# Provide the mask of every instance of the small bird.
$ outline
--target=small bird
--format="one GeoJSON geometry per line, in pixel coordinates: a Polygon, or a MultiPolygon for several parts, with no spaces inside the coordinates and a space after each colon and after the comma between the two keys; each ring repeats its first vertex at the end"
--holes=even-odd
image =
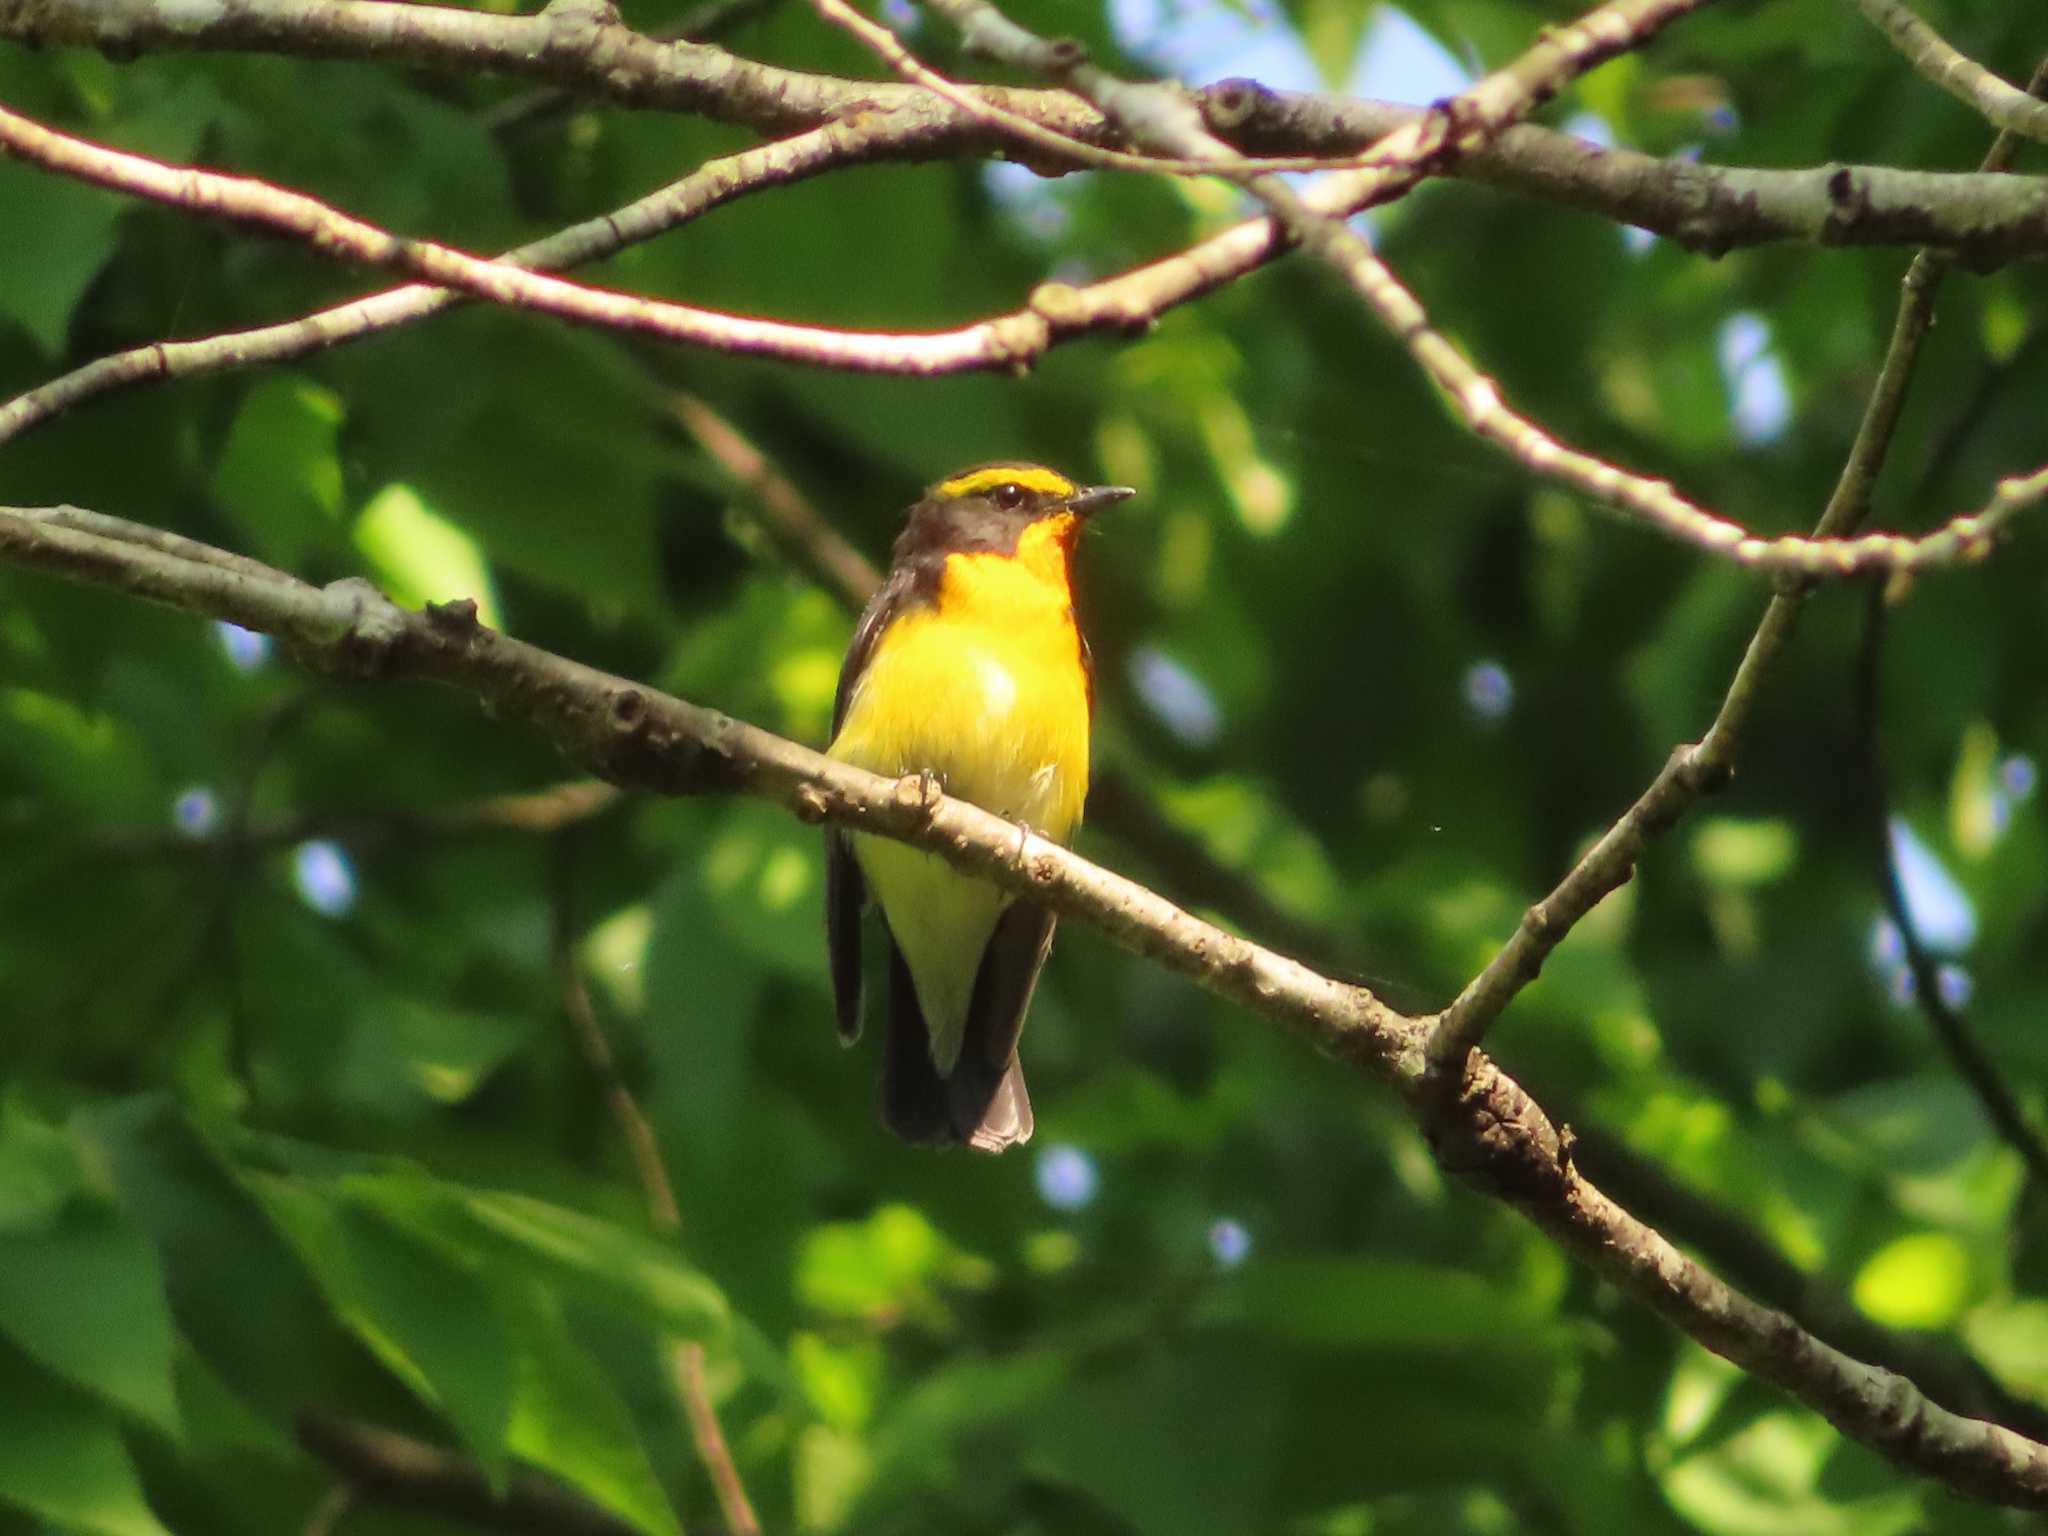
{"type": "MultiPolygon", "coordinates": [[[[1041,465],[998,463],[971,468],[935,484],[910,510],[887,578],[859,620],[838,684],[830,757],[886,776],[931,775],[947,792],[1065,844],[1080,823],[1089,780],[1093,687],[1089,650],[1074,617],[1070,572],[1077,536],[1091,515],[1134,494],[1128,487],[1080,485],[1041,465]]],[[[1017,1058],[1018,1036],[1055,929],[1052,912],[954,870],[937,856],[888,839],[833,829],[827,832],[826,927],[838,1026],[848,1044],[859,1035],[862,1005],[861,914],[871,896],[887,929],[890,978],[881,1098],[883,1122],[908,1142],[998,1151],[1029,1139],[1035,1123],[1017,1058]]]]}

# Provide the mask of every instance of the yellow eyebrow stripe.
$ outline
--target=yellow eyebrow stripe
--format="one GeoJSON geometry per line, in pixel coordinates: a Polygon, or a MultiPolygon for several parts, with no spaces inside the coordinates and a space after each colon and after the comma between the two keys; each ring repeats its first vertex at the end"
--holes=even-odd
{"type": "Polygon", "coordinates": [[[1007,484],[1016,484],[1030,491],[1061,497],[1073,494],[1079,488],[1059,473],[1041,467],[1020,466],[994,466],[975,470],[941,483],[937,488],[937,494],[948,499],[970,496],[1007,484]]]}

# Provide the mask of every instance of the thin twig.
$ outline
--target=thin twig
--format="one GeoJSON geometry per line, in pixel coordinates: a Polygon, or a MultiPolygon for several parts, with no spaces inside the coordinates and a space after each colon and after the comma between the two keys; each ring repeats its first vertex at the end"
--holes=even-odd
{"type": "Polygon", "coordinates": [[[61,133],[0,107],[0,151],[83,182],[206,216],[257,226],[298,241],[327,257],[395,270],[508,307],[530,310],[564,320],[718,350],[862,371],[925,375],[965,369],[1006,367],[1012,359],[999,338],[982,329],[932,334],[842,330],[743,316],[593,287],[476,256],[432,242],[401,237],[310,197],[253,179],[172,166],[61,133]]]}
{"type": "MultiPolygon", "coordinates": [[[[619,1071],[615,1055],[600,1022],[574,948],[578,929],[574,911],[574,833],[569,831],[556,841],[552,894],[554,959],[562,1005],[586,1062],[600,1085],[609,1111],[626,1143],[645,1202],[650,1228],[672,1239],[681,1231],[681,1211],[655,1129],[619,1071]]],[[[693,1340],[673,1338],[663,1342],[673,1385],[683,1406],[693,1442],[713,1486],[727,1530],[734,1536],[759,1536],[760,1524],[727,1444],[709,1393],[703,1346],[693,1340]]]]}
{"type": "Polygon", "coordinates": [[[314,1508],[302,1529],[301,1536],[334,1536],[343,1521],[356,1502],[355,1485],[343,1479],[332,1484],[314,1508]]]}
{"type": "Polygon", "coordinates": [[[1881,30],[1921,76],[1978,112],[1996,128],[2048,143],[2048,106],[2031,92],[2014,86],[1954,48],[1902,0],[1853,0],[1862,13],[1881,30]]]}
{"type": "Polygon", "coordinates": [[[1238,181],[1255,174],[1366,169],[1381,165],[1400,170],[1398,154],[1389,157],[1376,148],[1356,153],[1267,156],[1239,155],[1227,161],[1137,153],[1095,144],[1073,133],[1051,127],[981,91],[961,85],[921,62],[890,30],[866,18],[844,0],[810,0],[820,17],[853,35],[908,80],[935,93],[961,111],[1007,137],[1046,151],[1055,166],[1071,163],[1094,168],[1187,176],[1218,176],[1238,181]]]}
{"type": "MultiPolygon", "coordinates": [[[[656,42],[707,42],[771,9],[779,0],[708,0],[672,24],[643,34],[656,42]]],[[[484,114],[482,121],[495,134],[506,136],[521,132],[579,105],[582,98],[574,91],[559,85],[534,89],[501,102],[484,114]]]]}
{"type": "MultiPolygon", "coordinates": [[[[539,271],[569,268],[595,261],[679,227],[702,214],[750,193],[791,184],[845,163],[915,153],[930,130],[910,120],[857,128],[837,122],[710,161],[676,182],[614,210],[502,254],[498,262],[539,271]]],[[[0,406],[0,445],[96,395],[150,381],[203,376],[231,369],[284,362],[420,320],[469,301],[468,293],[425,285],[407,285],[319,311],[280,324],[188,341],[162,341],[98,359],[0,406]]]]}
{"type": "Polygon", "coordinates": [[[695,1448],[710,1477],[728,1533],[732,1536],[760,1536],[761,1524],[735,1464],[714,1407],[706,1377],[704,1348],[694,1341],[678,1340],[672,1346],[671,1365],[680,1399],[685,1406],[695,1448]]]}
{"type": "Polygon", "coordinates": [[[612,1047],[596,1015],[594,1003],[576,953],[577,927],[573,903],[575,836],[571,830],[558,835],[553,847],[551,904],[553,959],[562,1011],[626,1145],[647,1210],[649,1225],[658,1233],[673,1237],[681,1227],[680,1209],[653,1126],[621,1074],[612,1047]]]}
{"type": "Polygon", "coordinates": [[[677,420],[744,495],[761,528],[790,561],[832,591],[845,606],[858,613],[881,583],[873,564],[826,520],[795,485],[733,423],[700,398],[686,394],[674,394],[669,405],[677,420]]]}
{"type": "Polygon", "coordinates": [[[1997,1133],[2018,1153],[2036,1184],[2048,1188],[2048,1142],[2031,1120],[1961,1011],[1944,996],[1940,967],[1921,936],[1906,895],[1891,832],[1892,811],[1882,744],[1882,658],[1888,606],[1882,589],[1872,589],[1857,666],[1857,711],[1867,785],[1869,837],[1872,861],[1885,909],[1899,935],[1918,1010],[1997,1133]]]}

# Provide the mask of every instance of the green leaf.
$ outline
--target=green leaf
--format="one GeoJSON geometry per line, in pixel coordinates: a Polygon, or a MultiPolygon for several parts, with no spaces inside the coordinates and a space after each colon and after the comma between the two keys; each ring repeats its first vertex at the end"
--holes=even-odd
{"type": "Polygon", "coordinates": [[[656,533],[657,486],[683,462],[680,449],[643,427],[645,379],[596,337],[480,315],[454,319],[470,342],[484,329],[483,344],[429,364],[444,382],[439,396],[418,400],[404,417],[383,423],[393,441],[384,458],[436,513],[478,541],[497,573],[518,575],[611,611],[650,616],[667,612],[656,533]],[[464,410],[464,430],[422,460],[410,448],[417,411],[446,409],[446,391],[467,391],[486,374],[501,380],[464,410]]]}
{"type": "Polygon", "coordinates": [[[589,1296],[640,1317],[665,1332],[696,1340],[718,1340],[730,1324],[730,1310],[719,1288],[660,1242],[612,1223],[521,1194],[472,1190],[409,1173],[355,1176],[342,1181],[345,1195],[409,1230],[491,1263],[514,1262],[536,1277],[570,1283],[589,1296]]]}
{"type": "Polygon", "coordinates": [[[1874,1253],[1857,1273],[1851,1292],[1857,1305],[1882,1324],[1895,1328],[1936,1329],[1948,1326],[1959,1316],[1971,1296],[1971,1264],[1969,1252],[1954,1236],[1934,1231],[1901,1236],[1874,1253]]]}
{"type": "Polygon", "coordinates": [[[870,1479],[872,1467],[869,1451],[858,1436],[825,1423],[807,1425],[797,1438],[792,1459],[792,1480],[797,1527],[804,1532],[831,1532],[845,1527],[870,1479]]]}
{"type": "Polygon", "coordinates": [[[1563,1352],[1579,1331],[1475,1273],[1392,1259],[1273,1256],[1245,1268],[1220,1300],[1223,1306],[1235,1305],[1244,1321],[1268,1334],[1299,1345],[1457,1352],[1483,1347],[1518,1354],[1563,1352]]]}
{"type": "Polygon", "coordinates": [[[0,311],[18,321],[51,359],[64,354],[72,313],[113,252],[117,241],[117,226],[128,205],[117,195],[19,164],[0,161],[0,207],[5,207],[10,225],[18,231],[34,231],[34,238],[9,241],[5,281],[0,281],[0,311]]]}
{"type": "Polygon", "coordinates": [[[1066,1478],[1090,1492],[1138,1532],[1236,1531],[1257,1528],[1281,1439],[1281,1386],[1272,1363],[1214,1339],[1149,1352],[1143,1359],[1077,1380],[1050,1402],[1039,1438],[1040,1451],[1066,1478]],[[1200,1405],[1199,1412],[1162,1412],[1167,1404],[1200,1405]]]}
{"type": "Polygon", "coordinates": [[[244,398],[213,476],[212,493],[241,523],[264,553],[290,569],[304,565],[307,554],[339,533],[344,490],[337,442],[348,411],[340,396],[304,378],[277,373],[261,380],[244,398]]]}
{"type": "Polygon", "coordinates": [[[107,1105],[81,1121],[82,1138],[108,1165],[126,1211],[150,1233],[160,1257],[177,1328],[233,1390],[285,1423],[310,1399],[353,1402],[367,1411],[398,1398],[351,1338],[336,1324],[329,1305],[253,1199],[165,1099],[146,1097],[107,1105]]]}
{"type": "Polygon", "coordinates": [[[917,1208],[898,1203],[882,1205],[863,1222],[832,1223],[815,1228],[804,1238],[795,1267],[795,1289],[804,1304],[821,1312],[842,1317],[879,1317],[909,1311],[931,1313],[937,1305],[936,1290],[943,1284],[974,1286],[987,1278],[987,1263],[959,1249],[917,1208]]]}
{"type": "Polygon", "coordinates": [[[1366,28],[1378,8],[1352,0],[1297,0],[1296,7],[1302,37],[1326,86],[1333,89],[1341,86],[1350,73],[1366,28]]]}
{"type": "Polygon", "coordinates": [[[59,1529],[101,1536],[169,1536],[147,1503],[133,1465],[117,1431],[100,1410],[49,1380],[33,1367],[0,1351],[0,1376],[8,1385],[0,1394],[0,1499],[59,1529]]]}
{"type": "Polygon", "coordinates": [[[2048,1301],[2028,1298],[1973,1308],[1963,1326],[1970,1348],[1994,1375],[2010,1388],[2038,1399],[2048,1396],[2048,1301]]]}
{"type": "Polygon", "coordinates": [[[1674,1461],[1660,1479],[1668,1497],[1681,1514],[1711,1536],[1887,1536],[1924,1527],[1922,1499],[1916,1486],[1864,1497],[1830,1497],[1821,1477],[1839,1443],[1832,1429],[1817,1417],[1790,1412],[1766,1414],[1715,1447],[1674,1461]]]}
{"type": "Polygon", "coordinates": [[[479,1269],[394,1226],[369,1209],[336,1203],[328,1193],[284,1179],[256,1176],[249,1180],[328,1296],[339,1317],[401,1381],[427,1404],[443,1412],[495,1486],[502,1483],[515,1384],[515,1341],[499,1291],[479,1269]]]}
{"type": "Polygon", "coordinates": [[[535,1020],[529,1014],[458,1009],[415,998],[390,996],[378,999],[361,1026],[352,1032],[346,1057],[335,1072],[333,1085],[337,1098],[384,1114],[411,1114],[433,1106],[457,1105],[469,1101],[530,1042],[535,1020]]]}
{"type": "Polygon", "coordinates": [[[1780,880],[1793,869],[1799,850],[1798,834],[1790,823],[1781,819],[1749,819],[1714,817],[1702,822],[1694,832],[1691,851],[1694,866],[1704,880],[1713,885],[1737,889],[1761,886],[1780,880]]]}
{"type": "Polygon", "coordinates": [[[342,1231],[354,1264],[363,1313],[379,1321],[493,1481],[501,1477],[515,1388],[515,1340],[500,1292],[485,1274],[448,1260],[441,1252],[365,1211],[350,1208],[342,1213],[342,1231]]]}
{"type": "Polygon", "coordinates": [[[0,1233],[43,1229],[83,1185],[84,1175],[74,1141],[65,1131],[42,1120],[11,1094],[0,1098],[0,1233]]]}
{"type": "Polygon", "coordinates": [[[417,491],[406,484],[390,484],[377,493],[357,517],[353,538],[392,599],[408,607],[467,598],[476,601],[479,621],[488,626],[502,629],[503,621],[485,554],[473,537],[428,506],[417,491]]]}
{"type": "Polygon", "coordinates": [[[791,1341],[791,1365],[814,1410],[827,1422],[850,1433],[863,1430],[873,1415],[884,1369],[880,1348],[873,1339],[836,1343],[814,1332],[801,1331],[791,1341]]]}
{"type": "Polygon", "coordinates": [[[930,1486],[950,1481],[964,1440],[987,1427],[1016,1421],[1056,1392],[1076,1366],[1066,1350],[1046,1347],[999,1359],[964,1358],[952,1360],[922,1375],[908,1390],[898,1395],[867,1437],[873,1459],[871,1495],[889,1487],[930,1486]]]}
{"type": "Polygon", "coordinates": [[[109,1209],[75,1204],[45,1231],[0,1233],[0,1332],[50,1370],[171,1435],[180,1433],[172,1372],[174,1335],[157,1255],[147,1240],[109,1209]]]}
{"type": "Polygon", "coordinates": [[[707,895],[695,869],[681,869],[663,883],[648,919],[644,966],[645,1034],[657,1069],[650,1107],[671,1135],[672,1150],[697,1170],[727,1170],[736,1149],[738,1128],[748,1109],[747,1065],[767,980],[761,967],[727,937],[727,918],[707,895]]]}
{"type": "Polygon", "coordinates": [[[578,1487],[596,1502],[650,1536],[681,1536],[681,1529],[649,1461],[636,1425],[602,1372],[571,1336],[557,1308],[540,1292],[534,1290],[521,1314],[519,1384],[507,1440],[515,1454],[578,1487]]]}

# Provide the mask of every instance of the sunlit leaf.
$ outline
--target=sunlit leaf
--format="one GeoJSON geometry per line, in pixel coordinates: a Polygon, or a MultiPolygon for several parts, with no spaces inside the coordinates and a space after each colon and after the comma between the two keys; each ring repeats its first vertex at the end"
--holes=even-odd
{"type": "Polygon", "coordinates": [[[534,1295],[519,1320],[519,1377],[517,1395],[508,1431],[508,1442],[514,1454],[563,1478],[603,1507],[649,1536],[680,1536],[680,1527],[650,1463],[632,1418],[593,1360],[577,1345],[554,1308],[534,1295]]]}
{"type": "Polygon", "coordinates": [[[376,493],[357,516],[352,536],[390,597],[407,607],[466,599],[476,602],[479,622],[500,629],[503,623],[486,557],[475,539],[428,506],[413,487],[395,483],[376,493]]]}
{"type": "Polygon", "coordinates": [[[0,1394],[0,1504],[9,1504],[59,1529],[101,1536],[169,1536],[147,1502],[135,1469],[113,1423],[105,1415],[17,1359],[11,1361],[0,1350],[0,1366],[9,1388],[0,1394]]]}

